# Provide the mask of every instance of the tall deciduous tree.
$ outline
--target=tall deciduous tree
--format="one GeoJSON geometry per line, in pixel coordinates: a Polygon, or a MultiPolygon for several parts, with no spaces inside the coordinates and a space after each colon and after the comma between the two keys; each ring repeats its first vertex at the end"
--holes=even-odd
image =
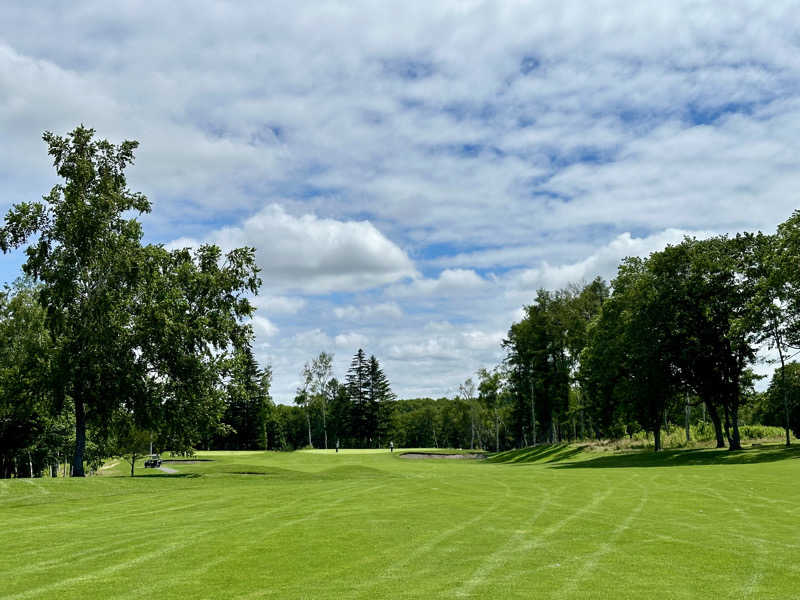
{"type": "Polygon", "coordinates": [[[489,370],[482,368],[477,373],[479,379],[478,390],[480,399],[493,416],[495,435],[495,451],[499,453],[500,445],[500,398],[502,383],[502,374],[499,369],[489,370]]]}
{"type": "Polygon", "coordinates": [[[304,385],[308,396],[309,405],[314,404],[319,407],[322,420],[324,449],[328,449],[328,430],[327,426],[328,416],[328,406],[333,397],[335,391],[331,385],[333,378],[333,354],[322,352],[309,363],[306,363],[303,370],[304,385]]]}
{"type": "Polygon", "coordinates": [[[260,283],[252,249],[237,249],[224,256],[216,246],[203,246],[193,254],[188,250],[168,251],[159,246],[141,246],[142,225],[127,214],[150,212],[151,205],[145,196],[128,189],[124,170],[133,162],[137,142],[125,141],[118,145],[94,138],[94,130],[81,126],[63,137],[48,132],[43,135],[61,180],[42,200],[17,204],[8,213],[0,231],[0,247],[4,252],[30,242],[23,271],[40,284],[39,296],[54,345],[54,396],[57,400],[69,397],[74,404],[76,437],[72,474],[83,476],[87,425],[103,431],[122,402],[131,407],[140,426],[156,427],[180,450],[194,442],[198,421],[220,417],[223,405],[217,391],[226,349],[246,345],[253,333],[243,321],[253,310],[245,295],[256,292],[260,283]]]}
{"type": "Polygon", "coordinates": [[[756,306],[762,310],[762,339],[778,352],[781,376],[784,380],[780,387],[783,394],[783,410],[786,446],[791,445],[790,428],[790,387],[786,382],[786,362],[800,347],[800,277],[797,272],[800,261],[800,211],[795,211],[792,216],[779,226],[775,236],[753,235],[754,257],[749,263],[751,276],[756,278],[756,306]]]}

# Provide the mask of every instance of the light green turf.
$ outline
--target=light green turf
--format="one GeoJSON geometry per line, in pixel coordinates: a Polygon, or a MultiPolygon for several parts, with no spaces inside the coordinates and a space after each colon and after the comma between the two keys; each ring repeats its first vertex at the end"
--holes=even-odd
{"type": "Polygon", "coordinates": [[[181,471],[176,476],[140,469],[136,478],[113,475],[127,472],[125,462],[101,476],[84,479],[0,480],[0,598],[188,598],[661,598],[797,598],[800,592],[800,453],[771,446],[733,454],[707,450],[670,451],[661,455],[580,453],[568,446],[508,453],[485,460],[402,459],[397,452],[200,453],[214,463],[166,465],[181,471]]]}

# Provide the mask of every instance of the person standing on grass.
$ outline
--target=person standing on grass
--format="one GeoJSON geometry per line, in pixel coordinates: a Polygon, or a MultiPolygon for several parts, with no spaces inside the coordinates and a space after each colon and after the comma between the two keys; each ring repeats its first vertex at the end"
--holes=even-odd
{"type": "Polygon", "coordinates": [[[339,441],[337,438],[336,445],[336,450],[335,450],[337,454],[339,451],[339,441]]]}
{"type": "Polygon", "coordinates": [[[390,441],[389,448],[390,446],[390,452],[392,452],[393,454],[394,446],[393,441],[390,441]]]}

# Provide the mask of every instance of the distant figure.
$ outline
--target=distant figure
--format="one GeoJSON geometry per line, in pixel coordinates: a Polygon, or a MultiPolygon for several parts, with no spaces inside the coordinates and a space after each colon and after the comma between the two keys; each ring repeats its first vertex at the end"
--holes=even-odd
{"type": "Polygon", "coordinates": [[[393,440],[392,442],[391,440],[389,445],[390,447],[390,452],[393,452],[394,448],[393,440]]]}
{"type": "Polygon", "coordinates": [[[337,454],[339,451],[339,441],[337,438],[336,445],[336,450],[335,450],[337,454]]]}

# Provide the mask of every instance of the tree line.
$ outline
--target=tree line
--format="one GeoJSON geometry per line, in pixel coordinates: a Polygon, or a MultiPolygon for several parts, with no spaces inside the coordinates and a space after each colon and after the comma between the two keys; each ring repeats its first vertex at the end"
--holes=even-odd
{"type": "Polygon", "coordinates": [[[800,434],[800,424],[790,384],[798,366],[787,362],[800,345],[800,212],[796,212],[772,234],[746,233],[702,239],[687,238],[643,258],[624,258],[610,286],[598,278],[584,287],[574,286],[556,292],[541,290],[521,321],[512,325],[505,343],[508,380],[514,400],[512,425],[515,444],[566,439],[564,428],[584,437],[618,437],[640,431],[652,432],[656,451],[662,448],[661,437],[665,424],[685,421],[688,430],[690,417],[699,408],[712,424],[717,447],[741,448],[741,414],[784,427],[786,444],[790,443],[790,430],[800,434]],[[763,346],[775,351],[779,365],[767,395],[753,393],[753,367],[763,346]]]}

